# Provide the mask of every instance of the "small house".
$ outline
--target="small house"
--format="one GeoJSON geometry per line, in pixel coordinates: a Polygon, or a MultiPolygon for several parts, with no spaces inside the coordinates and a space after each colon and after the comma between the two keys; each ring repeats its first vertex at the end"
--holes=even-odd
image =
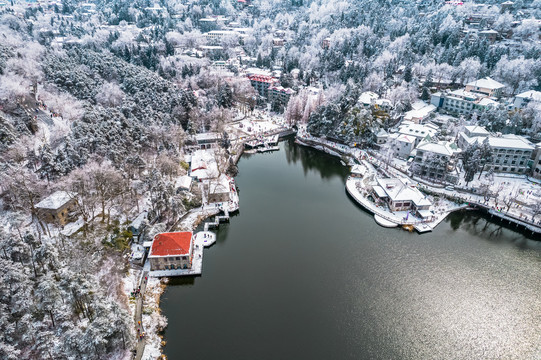
{"type": "Polygon", "coordinates": [[[70,216],[75,210],[76,201],[75,194],[63,191],[57,191],[35,205],[37,212],[37,217],[42,221],[48,223],[54,223],[63,226],[70,221],[70,216]]]}
{"type": "Polygon", "coordinates": [[[209,187],[208,199],[208,203],[215,203],[228,202],[230,199],[230,181],[227,175],[222,174],[216,179],[210,180],[208,185],[209,187]]]}
{"type": "Polygon", "coordinates": [[[131,232],[133,237],[137,239],[139,239],[140,236],[147,225],[147,224],[146,220],[148,215],[148,211],[144,210],[146,211],[141,212],[130,224],[127,230],[131,232]]]}
{"type": "Polygon", "coordinates": [[[404,179],[390,178],[383,179],[378,177],[377,181],[377,185],[373,186],[372,193],[375,198],[386,203],[391,211],[413,211],[417,216],[424,217],[430,216],[430,211],[431,203],[415,186],[404,179]]]}

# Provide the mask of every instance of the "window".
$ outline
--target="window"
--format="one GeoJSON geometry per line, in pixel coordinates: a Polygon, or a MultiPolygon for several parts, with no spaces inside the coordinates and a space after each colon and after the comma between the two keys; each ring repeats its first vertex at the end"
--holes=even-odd
{"type": "Polygon", "coordinates": [[[182,258],[179,257],[174,258],[178,261],[182,258]]]}

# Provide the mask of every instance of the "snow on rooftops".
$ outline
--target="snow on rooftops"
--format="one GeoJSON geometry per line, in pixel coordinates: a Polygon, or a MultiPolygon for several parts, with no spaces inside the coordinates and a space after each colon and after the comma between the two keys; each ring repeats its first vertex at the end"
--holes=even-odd
{"type": "Polygon", "coordinates": [[[429,105],[425,102],[421,100],[420,100],[411,104],[412,109],[414,110],[418,110],[423,108],[429,105]]]}
{"type": "Polygon", "coordinates": [[[176,188],[178,188],[188,190],[190,189],[192,181],[192,179],[190,176],[186,175],[185,175],[178,178],[177,179],[175,184],[176,188]]]}
{"type": "Polygon", "coordinates": [[[219,174],[217,164],[213,152],[204,150],[196,150],[192,155],[190,176],[193,178],[201,179],[216,178],[219,174]]]}
{"type": "Polygon", "coordinates": [[[438,129],[437,125],[427,124],[424,125],[407,122],[403,122],[399,128],[399,133],[401,134],[414,136],[418,138],[424,138],[427,136],[433,136],[437,133],[438,129]]]}
{"type": "Polygon", "coordinates": [[[372,102],[378,99],[379,99],[379,95],[373,92],[367,91],[368,92],[363,92],[360,96],[358,101],[363,104],[365,105],[369,105],[373,103],[372,102]]]}
{"type": "Polygon", "coordinates": [[[482,98],[478,103],[478,105],[483,106],[497,106],[499,104],[498,102],[488,98],[482,98]]]}
{"type": "Polygon", "coordinates": [[[530,90],[515,96],[518,98],[522,98],[531,100],[541,102],[541,92],[533,90],[530,90]]]}
{"type": "Polygon", "coordinates": [[[465,130],[466,129],[469,136],[485,136],[489,135],[489,133],[485,128],[480,126],[475,125],[473,126],[465,126],[465,130]]]}
{"type": "Polygon", "coordinates": [[[415,137],[410,136],[402,134],[397,137],[397,141],[399,141],[409,143],[414,143],[415,141],[415,137]]]}
{"type": "Polygon", "coordinates": [[[430,142],[426,141],[422,141],[417,147],[418,150],[423,150],[423,151],[437,154],[447,156],[451,156],[456,153],[461,152],[454,143],[442,141],[437,143],[430,142]]]}
{"type": "Polygon", "coordinates": [[[230,189],[230,179],[227,175],[223,174],[221,174],[216,180],[210,181],[209,186],[209,193],[212,194],[229,193],[230,189]]]}
{"type": "Polygon", "coordinates": [[[422,205],[431,205],[430,201],[414,186],[407,181],[407,179],[389,178],[383,179],[378,177],[377,182],[384,191],[389,198],[394,202],[399,201],[413,201],[417,206],[422,205]]]}
{"type": "Polygon", "coordinates": [[[427,117],[438,108],[432,104],[428,105],[423,102],[424,106],[420,108],[411,110],[405,113],[404,118],[405,120],[409,120],[418,121],[423,120],[427,117]]]}
{"type": "Polygon", "coordinates": [[[149,257],[171,256],[182,255],[189,255],[192,245],[192,232],[173,232],[171,233],[161,233],[156,235],[153,242],[150,252],[149,257]]]}
{"type": "Polygon", "coordinates": [[[141,226],[143,222],[147,216],[149,211],[145,210],[139,214],[131,223],[129,227],[135,229],[140,229],[141,226]]]}
{"type": "Polygon", "coordinates": [[[503,88],[506,86],[494,80],[489,77],[484,78],[476,80],[465,85],[470,86],[482,88],[493,89],[493,90],[503,88]]]}
{"type": "Polygon", "coordinates": [[[195,137],[196,141],[200,142],[209,141],[213,141],[218,140],[222,138],[222,135],[219,133],[212,132],[208,132],[206,133],[201,133],[195,134],[195,137]]]}
{"type": "Polygon", "coordinates": [[[355,164],[351,169],[351,173],[353,174],[357,174],[364,175],[366,173],[367,169],[365,167],[358,164],[355,164]]]}
{"type": "Polygon", "coordinates": [[[505,148],[516,149],[531,150],[535,150],[533,144],[523,137],[516,135],[511,134],[507,135],[503,135],[500,137],[489,137],[488,139],[490,147],[497,148],[505,148]]]}
{"type": "Polygon", "coordinates": [[[76,194],[63,191],[57,191],[55,192],[39,202],[35,207],[42,209],[51,209],[55,210],[60,208],[70,201],[74,198],[76,194]]]}

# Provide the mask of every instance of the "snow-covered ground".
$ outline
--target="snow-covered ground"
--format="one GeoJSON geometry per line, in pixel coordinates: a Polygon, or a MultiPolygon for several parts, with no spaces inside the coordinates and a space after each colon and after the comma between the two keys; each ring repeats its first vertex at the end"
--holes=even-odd
{"type": "Polygon", "coordinates": [[[167,281],[167,278],[161,279],[149,277],[144,297],[142,316],[143,330],[144,328],[146,342],[142,360],[153,360],[157,358],[161,355],[162,338],[159,334],[167,325],[167,318],[162,315],[161,314],[159,306],[160,298],[165,289],[167,281]]]}

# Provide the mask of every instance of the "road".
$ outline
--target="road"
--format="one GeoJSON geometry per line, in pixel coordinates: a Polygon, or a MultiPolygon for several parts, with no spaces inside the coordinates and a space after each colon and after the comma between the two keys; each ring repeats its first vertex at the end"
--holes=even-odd
{"type": "MultiPolygon", "coordinates": [[[[148,276],[148,271],[144,271],[141,278],[140,293],[137,299],[135,315],[135,322],[136,328],[139,328],[139,323],[143,324],[142,323],[142,317],[143,299],[146,288],[148,276]]],[[[146,341],[145,339],[139,340],[139,336],[137,333],[137,340],[136,354],[134,358],[136,360],[141,360],[143,355],[146,341]]]]}

